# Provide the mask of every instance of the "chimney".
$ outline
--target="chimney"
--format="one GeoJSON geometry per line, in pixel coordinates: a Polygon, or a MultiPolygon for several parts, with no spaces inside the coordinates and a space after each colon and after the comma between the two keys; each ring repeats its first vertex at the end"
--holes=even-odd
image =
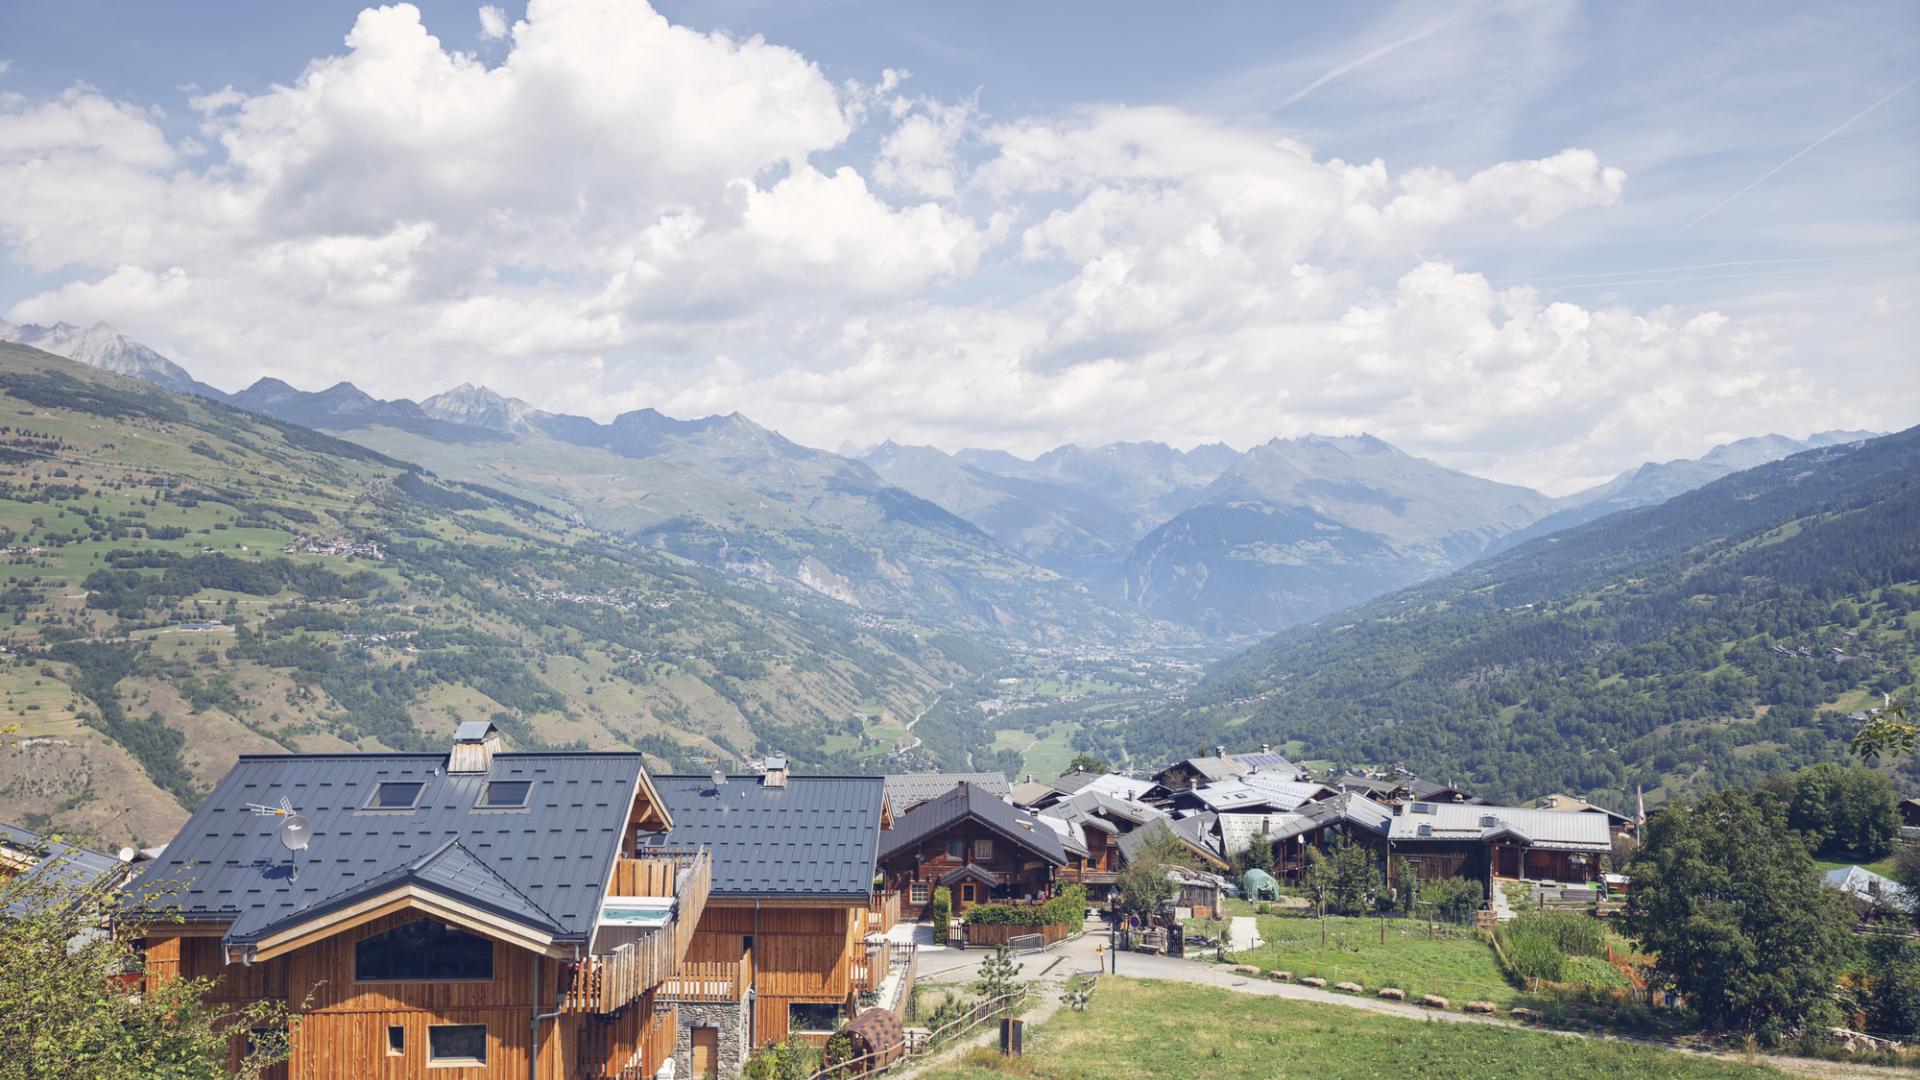
{"type": "Polygon", "coordinates": [[[1226,755],[1224,745],[1217,745],[1214,749],[1216,757],[1224,758],[1226,755]]]}
{"type": "Polygon", "coordinates": [[[1260,748],[1263,755],[1271,752],[1271,747],[1269,743],[1262,743],[1260,748]]]}
{"type": "Polygon", "coordinates": [[[765,761],[762,782],[763,787],[778,788],[785,788],[788,777],[788,763],[784,755],[775,754],[767,757],[765,761]]]}
{"type": "Polygon", "coordinates": [[[491,721],[465,721],[458,725],[446,768],[449,774],[484,774],[489,770],[493,756],[501,749],[501,737],[491,721]]]}

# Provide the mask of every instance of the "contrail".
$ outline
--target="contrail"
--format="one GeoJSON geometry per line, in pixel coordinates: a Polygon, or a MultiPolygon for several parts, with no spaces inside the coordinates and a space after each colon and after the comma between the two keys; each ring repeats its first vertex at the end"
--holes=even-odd
{"type": "Polygon", "coordinates": [[[1308,96],[1320,88],[1354,70],[1429,36],[1476,9],[1477,6],[1461,8],[1446,18],[1404,37],[1370,51],[1357,58],[1333,68],[1281,102],[1277,108],[1284,108],[1308,96]]]}
{"type": "Polygon", "coordinates": [[[1850,126],[1902,93],[1920,81],[1919,75],[1867,107],[1837,127],[1823,135],[1731,196],[1691,221],[1679,231],[1685,232],[1731,203],[1817,147],[1846,130],[1850,126]]]}

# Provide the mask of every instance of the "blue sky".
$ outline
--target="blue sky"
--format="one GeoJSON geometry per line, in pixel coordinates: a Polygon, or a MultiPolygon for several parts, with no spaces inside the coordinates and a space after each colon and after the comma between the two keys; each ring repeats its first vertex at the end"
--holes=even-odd
{"type": "Polygon", "coordinates": [[[419,3],[428,51],[410,13],[371,22],[350,48],[358,4],[72,2],[9,4],[0,22],[0,314],[14,321],[107,319],[229,389],[268,373],[309,384],[347,376],[379,394],[420,396],[469,379],[556,409],[597,413],[652,404],[677,413],[739,409],[817,445],[895,440],[1034,451],[1057,442],[1151,437],[1184,443],[1364,429],[1447,463],[1555,489],[1762,430],[1909,426],[1920,408],[1913,290],[1920,273],[1920,6],[1737,4],[1055,5],[660,3],[658,13],[612,0],[502,5],[506,34],[488,34],[476,4],[419,3]],[[617,39],[632,57],[592,54],[617,39]]]}

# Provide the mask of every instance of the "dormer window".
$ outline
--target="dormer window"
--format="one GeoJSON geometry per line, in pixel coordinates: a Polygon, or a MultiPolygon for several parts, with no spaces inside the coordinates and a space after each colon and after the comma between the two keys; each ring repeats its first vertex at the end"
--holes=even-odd
{"type": "Polygon", "coordinates": [[[413,810],[417,805],[425,786],[425,782],[411,781],[390,781],[377,784],[363,808],[371,810],[413,810]]]}
{"type": "Polygon", "coordinates": [[[522,809],[528,805],[533,782],[522,780],[497,780],[486,782],[483,786],[481,798],[476,807],[482,809],[522,809]]]}

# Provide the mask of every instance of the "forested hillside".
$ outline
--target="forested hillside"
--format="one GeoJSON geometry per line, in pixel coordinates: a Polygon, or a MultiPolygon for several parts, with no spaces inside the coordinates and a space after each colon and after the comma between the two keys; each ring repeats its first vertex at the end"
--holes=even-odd
{"type": "Polygon", "coordinates": [[[811,594],[716,572],[585,529],[511,496],[438,478],[352,443],[11,345],[0,345],[0,550],[8,575],[0,600],[0,691],[10,723],[0,738],[0,818],[29,826],[94,827],[108,840],[162,840],[240,752],[442,747],[457,720],[493,717],[517,748],[637,746],[678,767],[778,747],[809,769],[875,763],[914,738],[905,728],[951,682],[974,677],[996,658],[975,642],[924,632],[811,594]]]}
{"type": "Polygon", "coordinates": [[[1125,736],[1134,755],[1154,760],[1215,743],[1290,742],[1301,757],[1406,764],[1502,799],[1562,789],[1624,806],[1636,785],[1645,784],[1655,801],[1680,790],[1749,783],[1772,771],[1841,756],[1857,721],[1849,717],[1889,693],[1911,692],[1916,676],[1916,628],[1920,628],[1920,428],[1863,443],[1815,450],[1730,476],[1657,506],[1616,514],[1281,634],[1219,667],[1177,713],[1135,720],[1125,736]]]}

